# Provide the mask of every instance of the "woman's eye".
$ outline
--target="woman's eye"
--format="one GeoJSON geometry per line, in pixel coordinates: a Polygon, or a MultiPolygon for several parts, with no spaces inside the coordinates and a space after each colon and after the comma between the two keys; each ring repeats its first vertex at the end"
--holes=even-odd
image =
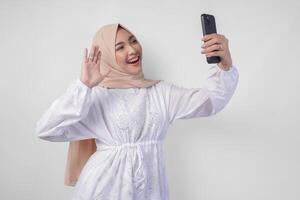
{"type": "MultiPolygon", "coordinates": [[[[117,50],[123,49],[123,46],[121,46],[116,49],[117,50]]],[[[135,39],[136,40],[132,40],[133,43],[136,43],[139,42],[135,39]]]]}

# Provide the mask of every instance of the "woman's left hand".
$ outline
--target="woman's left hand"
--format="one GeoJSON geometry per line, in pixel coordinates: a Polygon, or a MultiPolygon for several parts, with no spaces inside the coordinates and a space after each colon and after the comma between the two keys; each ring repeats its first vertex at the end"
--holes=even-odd
{"type": "Polygon", "coordinates": [[[203,37],[202,40],[205,43],[201,46],[203,49],[201,52],[201,53],[206,55],[206,57],[217,56],[219,56],[221,61],[218,63],[217,64],[220,68],[226,71],[229,70],[232,65],[232,61],[231,56],[229,49],[228,43],[228,39],[223,35],[215,33],[211,33],[213,34],[208,34],[203,37]]]}

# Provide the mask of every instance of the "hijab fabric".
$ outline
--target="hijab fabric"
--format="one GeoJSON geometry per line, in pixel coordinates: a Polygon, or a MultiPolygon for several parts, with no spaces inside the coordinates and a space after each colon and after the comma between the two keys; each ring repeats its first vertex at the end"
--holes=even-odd
{"type": "MultiPolygon", "coordinates": [[[[115,43],[117,31],[119,26],[123,28],[132,34],[127,28],[119,23],[115,24],[108,24],[101,27],[95,34],[92,41],[92,46],[95,45],[99,46],[99,50],[101,51],[101,58],[100,62],[101,72],[107,71],[110,67],[111,71],[99,84],[99,86],[109,88],[132,88],[136,87],[140,88],[145,87],[149,87],[161,81],[162,80],[153,80],[145,79],[142,68],[138,74],[129,74],[124,71],[121,66],[117,64],[115,53],[115,43]]],[[[95,138],[69,142],[67,159],[65,171],[64,184],[68,186],[75,186],[76,183],[80,175],[82,169],[90,157],[96,150],[96,145],[95,138]]]]}

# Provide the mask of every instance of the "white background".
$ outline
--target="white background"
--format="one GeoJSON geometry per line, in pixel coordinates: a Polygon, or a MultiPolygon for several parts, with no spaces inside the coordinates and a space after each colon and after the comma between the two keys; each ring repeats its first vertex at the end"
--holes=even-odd
{"type": "Polygon", "coordinates": [[[63,181],[67,149],[67,143],[52,143],[38,139],[34,134],[35,124],[42,114],[57,97],[65,92],[67,85],[80,74],[83,47],[89,48],[92,36],[104,24],[121,22],[136,35],[143,47],[143,66],[145,77],[153,79],[164,79],[186,87],[199,87],[205,79],[205,74],[210,66],[206,61],[205,56],[201,54],[202,36],[200,17],[202,13],[214,14],[218,32],[228,38],[233,62],[239,71],[240,79],[236,92],[225,109],[215,116],[186,120],[179,120],[170,127],[165,144],[165,153],[171,200],[193,199],[210,200],[280,200],[284,199],[293,200],[300,199],[300,158],[299,97],[300,91],[299,66],[300,50],[299,40],[300,30],[300,3],[296,1],[231,1],[204,0],[166,1],[107,1],[0,1],[0,21],[1,97],[0,184],[0,199],[44,200],[63,199],[70,199],[73,188],[62,185],[63,181]]]}

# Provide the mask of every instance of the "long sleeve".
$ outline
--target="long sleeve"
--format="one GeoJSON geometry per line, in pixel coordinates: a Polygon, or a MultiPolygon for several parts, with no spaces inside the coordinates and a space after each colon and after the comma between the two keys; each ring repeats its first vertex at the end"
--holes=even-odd
{"type": "Polygon", "coordinates": [[[93,104],[92,89],[88,87],[79,80],[81,79],[77,79],[72,81],[67,90],[63,95],[56,99],[37,122],[35,132],[38,138],[54,142],[60,142],[78,140],[93,138],[97,135],[92,131],[87,122],[91,120],[88,119],[84,121],[87,117],[90,110],[93,104]]]}
{"type": "Polygon", "coordinates": [[[202,87],[189,89],[169,83],[168,95],[167,100],[167,107],[170,125],[174,120],[180,119],[184,119],[200,117],[204,117],[213,115],[219,112],[224,108],[231,98],[238,84],[239,74],[237,69],[233,64],[227,72],[216,65],[214,65],[209,69],[207,78],[203,84],[202,87]]]}

